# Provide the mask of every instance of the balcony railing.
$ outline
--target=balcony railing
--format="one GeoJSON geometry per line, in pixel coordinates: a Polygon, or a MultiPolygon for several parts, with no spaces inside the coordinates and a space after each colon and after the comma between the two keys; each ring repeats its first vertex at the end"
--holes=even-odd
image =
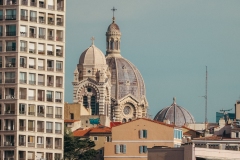
{"type": "Polygon", "coordinates": [[[45,51],[43,50],[38,50],[38,54],[45,54],[45,51]]]}
{"type": "Polygon", "coordinates": [[[22,131],[26,131],[26,127],[24,126],[19,126],[19,130],[22,131]]]}
{"type": "Polygon", "coordinates": [[[16,31],[14,32],[6,32],[6,36],[16,36],[16,31]]]}
{"type": "Polygon", "coordinates": [[[21,80],[20,78],[20,83],[22,84],[26,84],[27,82],[27,80],[21,80]]]}
{"type": "Polygon", "coordinates": [[[35,69],[35,65],[29,65],[29,68],[34,69],[35,69]]]}
{"type": "Polygon", "coordinates": [[[35,128],[33,127],[28,127],[28,131],[35,131],[35,128]]]}
{"type": "Polygon", "coordinates": [[[5,67],[8,68],[16,67],[16,64],[14,63],[6,63],[5,67]]]}
{"type": "Polygon", "coordinates": [[[39,35],[40,40],[41,39],[45,39],[45,35],[39,35]]]}
{"type": "Polygon", "coordinates": [[[26,21],[28,21],[28,16],[23,16],[22,14],[21,19],[21,20],[26,21]]]}
{"type": "Polygon", "coordinates": [[[30,17],[30,21],[33,22],[37,22],[37,17],[30,17]]]}
{"type": "Polygon", "coordinates": [[[11,46],[7,46],[6,49],[6,51],[16,51],[16,47],[11,46]]]}
{"type": "Polygon", "coordinates": [[[4,146],[14,146],[14,142],[5,141],[4,144],[4,146]]]}
{"type": "Polygon", "coordinates": [[[28,96],[28,100],[35,100],[35,96],[28,96]]]}
{"type": "Polygon", "coordinates": [[[26,95],[19,95],[19,98],[22,99],[26,99],[26,95]]]}
{"type": "Polygon", "coordinates": [[[55,118],[57,118],[61,119],[62,117],[62,115],[55,115],[55,118]]]}
{"type": "Polygon", "coordinates": [[[48,36],[48,40],[54,40],[54,37],[52,36],[48,36]]]}
{"type": "Polygon", "coordinates": [[[62,84],[56,83],[56,87],[62,87],[62,84]]]}
{"type": "Polygon", "coordinates": [[[15,95],[5,95],[5,99],[15,99],[15,95]]]}
{"type": "Polygon", "coordinates": [[[38,66],[38,70],[44,70],[44,66],[38,66]]]}
{"type": "Polygon", "coordinates": [[[46,117],[51,118],[53,118],[53,114],[46,114],[46,117]]]}
{"type": "Polygon", "coordinates": [[[44,82],[38,82],[38,85],[44,86],[44,82]]]}
{"type": "Polygon", "coordinates": [[[62,6],[58,6],[57,9],[59,11],[63,11],[63,7],[62,6]]]}
{"type": "Polygon", "coordinates": [[[14,158],[12,157],[5,157],[4,160],[14,160],[14,158]]]}
{"type": "Polygon", "coordinates": [[[62,101],[62,99],[55,99],[55,102],[57,102],[61,103],[62,101]]]}
{"type": "Polygon", "coordinates": [[[64,70],[61,68],[56,68],[57,73],[58,72],[62,72],[64,70]]]}
{"type": "Polygon", "coordinates": [[[5,79],[5,83],[15,83],[15,78],[11,78],[13,79],[5,79]]]}
{"type": "Polygon", "coordinates": [[[27,65],[24,63],[20,63],[20,67],[25,68],[27,68],[27,65]]]}
{"type": "Polygon", "coordinates": [[[28,147],[35,147],[35,143],[29,142],[28,143],[28,147]]]}
{"type": "Polygon", "coordinates": [[[44,113],[37,113],[37,116],[40,117],[44,117],[44,113]]]}
{"type": "Polygon", "coordinates": [[[6,15],[5,18],[5,20],[16,20],[16,15],[6,15]]]}
{"type": "Polygon", "coordinates": [[[44,132],[44,128],[37,128],[37,132],[44,132]]]}
{"type": "Polygon", "coordinates": [[[52,82],[48,82],[47,85],[48,86],[53,86],[53,83],[52,82]]]}
{"type": "Polygon", "coordinates": [[[60,52],[56,52],[56,56],[62,57],[64,55],[60,52]]]}
{"type": "Polygon", "coordinates": [[[39,3],[39,7],[42,8],[46,8],[45,4],[39,3]]]}
{"type": "Polygon", "coordinates": [[[43,23],[45,23],[45,19],[41,18],[39,18],[39,23],[45,24],[43,23]]]}
{"type": "Polygon", "coordinates": [[[51,144],[46,144],[46,148],[53,148],[53,145],[51,144]]]}
{"type": "Polygon", "coordinates": [[[9,111],[5,111],[5,114],[15,114],[15,111],[13,111],[7,110],[9,111]]]}
{"type": "Polygon", "coordinates": [[[62,130],[55,130],[56,135],[57,134],[61,134],[62,132],[62,130]]]}
{"type": "Polygon", "coordinates": [[[35,2],[30,2],[30,6],[35,6],[36,8],[37,4],[36,2],[35,2]]]}
{"type": "Polygon", "coordinates": [[[49,19],[48,24],[50,25],[54,25],[54,21],[51,20],[51,22],[49,19]]]}
{"type": "Polygon", "coordinates": [[[22,0],[21,4],[24,5],[28,5],[28,1],[26,0],[22,0]]]}
{"type": "Polygon", "coordinates": [[[7,1],[6,5],[16,5],[17,3],[17,1],[15,0],[7,0],[6,3],[7,1]]]}
{"type": "Polygon", "coordinates": [[[29,33],[29,38],[36,38],[36,34],[34,33],[29,33]]]}
{"type": "MultiPolygon", "coordinates": [[[[26,111],[19,111],[20,116],[21,115],[25,115],[26,113],[26,111]]],[[[20,127],[21,127],[21,126],[20,125],[20,127]]]]}
{"type": "Polygon", "coordinates": [[[58,26],[63,26],[63,22],[59,21],[57,23],[58,26]]]}
{"type": "Polygon", "coordinates": [[[36,52],[36,50],[34,49],[29,49],[29,53],[31,53],[35,54],[36,52]]]}
{"type": "Polygon", "coordinates": [[[61,37],[56,37],[56,41],[63,41],[63,38],[61,37]]]}
{"type": "Polygon", "coordinates": [[[0,20],[3,20],[3,15],[0,15],[0,20]]]}
{"type": "Polygon", "coordinates": [[[59,145],[55,145],[55,149],[62,149],[62,146],[59,145]]]}
{"type": "Polygon", "coordinates": [[[20,47],[20,51],[22,52],[26,52],[27,51],[27,47],[20,47]]]}
{"type": "Polygon", "coordinates": [[[28,115],[33,115],[34,117],[35,113],[36,112],[28,112],[28,115]]]}
{"type": "Polygon", "coordinates": [[[29,84],[34,85],[36,84],[36,81],[29,80],[29,84]]]}
{"type": "Polygon", "coordinates": [[[46,129],[46,133],[53,133],[53,129],[46,129]]]}
{"type": "Polygon", "coordinates": [[[4,130],[9,131],[13,131],[14,130],[13,126],[6,126],[5,125],[4,130]]]}
{"type": "Polygon", "coordinates": [[[37,144],[37,148],[44,148],[44,144],[37,144]]]}
{"type": "Polygon", "coordinates": [[[54,68],[52,67],[47,67],[47,70],[50,71],[54,71],[54,68]]]}
{"type": "Polygon", "coordinates": [[[26,146],[26,142],[21,142],[20,140],[19,145],[20,146],[26,146]]]}
{"type": "Polygon", "coordinates": [[[48,5],[48,9],[53,10],[54,8],[54,6],[52,5],[48,5]]]}
{"type": "MultiPolygon", "coordinates": [[[[44,101],[44,97],[38,97],[38,101],[44,101]]],[[[41,93],[40,92],[40,94],[41,94],[41,93]]]]}
{"type": "Polygon", "coordinates": [[[52,55],[53,57],[53,51],[47,51],[47,55],[52,55]]]}
{"type": "Polygon", "coordinates": [[[53,98],[47,98],[48,103],[49,102],[53,102],[53,98]]]}

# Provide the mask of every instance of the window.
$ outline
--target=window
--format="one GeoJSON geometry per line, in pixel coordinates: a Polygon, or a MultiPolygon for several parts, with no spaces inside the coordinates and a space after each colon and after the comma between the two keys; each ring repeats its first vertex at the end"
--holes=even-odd
{"type": "Polygon", "coordinates": [[[44,137],[42,137],[38,136],[37,139],[37,144],[43,144],[44,142],[44,137]]]}
{"type": "Polygon", "coordinates": [[[239,132],[236,132],[236,138],[239,138],[239,132]]]}
{"type": "Polygon", "coordinates": [[[139,137],[142,138],[147,138],[147,130],[140,130],[139,133],[139,137]]]}
{"type": "Polygon", "coordinates": [[[31,58],[29,58],[29,68],[35,69],[35,59],[31,58]]]}
{"type": "Polygon", "coordinates": [[[53,102],[53,92],[51,91],[47,91],[47,101],[49,102],[53,102]]]}
{"type": "MultiPolygon", "coordinates": [[[[42,85],[43,87],[44,83],[44,75],[40,74],[38,74],[38,85],[42,85]]],[[[42,97],[44,97],[43,95],[42,97]]]]}
{"type": "Polygon", "coordinates": [[[48,133],[52,133],[53,127],[53,123],[51,122],[46,122],[46,132],[48,133]]]}
{"type": "Polygon", "coordinates": [[[62,118],[62,107],[56,107],[55,114],[55,118],[62,118]]]}
{"type": "Polygon", "coordinates": [[[182,139],[182,130],[176,129],[174,129],[174,138],[178,139],[182,139]]]}
{"type": "Polygon", "coordinates": [[[16,10],[14,9],[7,9],[6,12],[6,20],[16,20],[16,10]]]}
{"type": "Polygon", "coordinates": [[[21,10],[21,20],[23,20],[27,21],[28,19],[28,10],[22,9],[21,10]]]}
{"type": "Polygon", "coordinates": [[[27,50],[25,49],[27,49],[26,45],[27,47],[27,42],[25,41],[20,41],[20,51],[22,52],[26,52],[27,50]]]}
{"type": "Polygon", "coordinates": [[[62,123],[55,123],[55,133],[57,134],[61,134],[62,130],[62,123]]]}
{"type": "Polygon", "coordinates": [[[139,153],[147,153],[147,146],[139,146],[139,153]]]}
{"type": "Polygon", "coordinates": [[[61,72],[63,67],[62,66],[62,62],[60,61],[56,61],[56,71],[57,71],[61,72]]]}
{"type": "Polygon", "coordinates": [[[103,154],[103,150],[101,148],[99,151],[100,156],[101,155],[103,154]]]}
{"type": "Polygon", "coordinates": [[[16,51],[16,42],[14,41],[7,41],[6,44],[6,51],[16,51]]]}
{"type": "Polygon", "coordinates": [[[74,113],[70,113],[70,119],[72,119],[73,121],[74,117],[74,113]]]}
{"type": "Polygon", "coordinates": [[[126,152],[126,145],[122,144],[118,145],[115,145],[115,150],[116,154],[123,153],[125,154],[126,152]]]}
{"type": "Polygon", "coordinates": [[[106,136],[106,141],[109,142],[111,141],[111,137],[110,136],[106,136]]]}
{"type": "Polygon", "coordinates": [[[97,141],[98,139],[97,135],[96,137],[95,135],[93,138],[94,141],[97,141]]]}
{"type": "Polygon", "coordinates": [[[37,22],[36,11],[30,11],[30,21],[35,22],[37,22]]]}
{"type": "Polygon", "coordinates": [[[34,73],[29,73],[29,84],[34,85],[36,84],[36,80],[35,75],[34,73]]]}
{"type": "Polygon", "coordinates": [[[45,39],[45,28],[39,28],[39,38],[44,39],[45,39]]]}
{"type": "Polygon", "coordinates": [[[20,83],[22,84],[26,83],[26,72],[20,72],[20,83]]]}
{"type": "Polygon", "coordinates": [[[16,25],[6,25],[6,36],[16,36],[16,25]]]}
{"type": "Polygon", "coordinates": [[[60,97],[62,97],[62,93],[60,92],[55,92],[55,102],[60,102],[61,103],[62,102],[62,98],[60,97]]]}
{"type": "MultiPolygon", "coordinates": [[[[35,53],[35,43],[31,43],[30,41],[29,46],[29,53],[35,53]]],[[[34,33],[33,32],[33,34],[34,34],[34,33]]]]}
{"type": "Polygon", "coordinates": [[[47,110],[46,111],[47,115],[46,116],[50,118],[53,118],[53,107],[51,106],[47,106],[47,110]]]}
{"type": "Polygon", "coordinates": [[[26,110],[26,104],[20,103],[19,104],[19,114],[25,114],[26,110]]]}

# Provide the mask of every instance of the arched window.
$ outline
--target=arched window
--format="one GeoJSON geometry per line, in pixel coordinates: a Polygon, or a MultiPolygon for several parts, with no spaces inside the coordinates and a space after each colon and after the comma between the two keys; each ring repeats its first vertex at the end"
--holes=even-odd
{"type": "Polygon", "coordinates": [[[88,97],[87,96],[83,96],[83,105],[84,107],[88,107],[88,97]]]}
{"type": "Polygon", "coordinates": [[[114,41],[112,39],[110,42],[110,49],[113,50],[114,48],[114,41]]]}
{"type": "Polygon", "coordinates": [[[115,49],[118,50],[118,41],[116,41],[115,44],[115,49]]]}
{"type": "Polygon", "coordinates": [[[106,45],[106,49],[109,49],[109,41],[107,41],[106,45]]]}
{"type": "Polygon", "coordinates": [[[92,115],[96,115],[96,100],[95,96],[91,96],[91,107],[92,115]]]}

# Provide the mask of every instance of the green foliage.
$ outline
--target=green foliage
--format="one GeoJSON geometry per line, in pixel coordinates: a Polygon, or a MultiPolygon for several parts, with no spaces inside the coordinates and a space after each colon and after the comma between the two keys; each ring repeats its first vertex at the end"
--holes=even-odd
{"type": "Polygon", "coordinates": [[[89,138],[81,138],[75,137],[73,136],[71,131],[66,129],[65,128],[64,137],[64,159],[67,160],[74,160],[78,159],[85,160],[90,160],[94,158],[96,156],[97,152],[97,151],[92,148],[96,145],[95,144],[93,140],[92,142],[89,138]]]}

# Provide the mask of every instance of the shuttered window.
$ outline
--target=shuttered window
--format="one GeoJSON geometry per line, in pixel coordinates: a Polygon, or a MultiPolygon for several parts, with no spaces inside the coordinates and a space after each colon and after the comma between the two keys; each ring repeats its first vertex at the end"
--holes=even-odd
{"type": "Polygon", "coordinates": [[[116,146],[115,144],[115,153],[117,154],[121,153],[125,154],[126,152],[126,145],[122,144],[119,145],[118,143],[116,146]]]}
{"type": "Polygon", "coordinates": [[[139,138],[147,138],[147,130],[139,130],[139,138]]]}
{"type": "Polygon", "coordinates": [[[115,145],[115,153],[118,154],[120,153],[120,145],[115,145]]]}

